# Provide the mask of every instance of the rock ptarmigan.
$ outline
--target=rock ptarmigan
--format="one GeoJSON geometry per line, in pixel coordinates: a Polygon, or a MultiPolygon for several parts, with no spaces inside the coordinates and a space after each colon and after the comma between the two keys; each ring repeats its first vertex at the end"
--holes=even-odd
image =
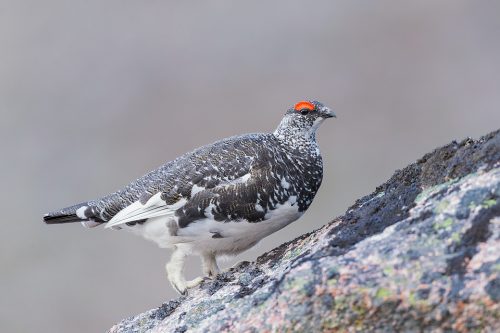
{"type": "Polygon", "coordinates": [[[87,228],[104,224],[108,228],[128,230],[156,243],[162,248],[173,248],[172,256],[166,267],[168,278],[174,288],[182,294],[202,281],[201,277],[187,282],[183,275],[183,268],[186,257],[191,254],[201,255],[203,274],[210,277],[220,272],[215,259],[221,255],[235,255],[252,247],[263,238],[295,221],[307,210],[321,185],[323,173],[322,159],[315,135],[317,129],[324,120],[336,116],[329,108],[316,101],[301,101],[288,110],[275,131],[268,134],[250,134],[228,138],[197,149],[178,158],[145,175],[122,189],[105,197],[75,205],[44,215],[44,221],[49,224],[80,222],[87,228]]]}

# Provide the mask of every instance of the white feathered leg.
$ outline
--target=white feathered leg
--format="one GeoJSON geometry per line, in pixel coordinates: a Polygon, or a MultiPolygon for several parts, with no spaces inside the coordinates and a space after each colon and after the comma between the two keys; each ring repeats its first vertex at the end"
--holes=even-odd
{"type": "Polygon", "coordinates": [[[202,266],[203,274],[211,278],[218,274],[220,270],[217,264],[215,254],[211,253],[203,253],[201,257],[202,259],[202,266]]]}
{"type": "Polygon", "coordinates": [[[187,254],[182,248],[176,246],[169,261],[166,265],[166,269],[168,278],[170,282],[174,289],[178,291],[180,294],[185,295],[187,291],[187,289],[192,288],[200,284],[204,280],[200,277],[199,277],[189,281],[186,281],[184,277],[184,265],[187,254]]]}

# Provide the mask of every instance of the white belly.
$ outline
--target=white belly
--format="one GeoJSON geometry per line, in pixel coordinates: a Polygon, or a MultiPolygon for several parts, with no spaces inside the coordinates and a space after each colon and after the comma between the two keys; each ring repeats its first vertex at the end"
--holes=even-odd
{"type": "Polygon", "coordinates": [[[177,230],[177,236],[172,236],[167,226],[170,223],[177,223],[170,217],[157,217],[149,219],[142,225],[136,225],[128,227],[124,225],[124,229],[128,230],[158,244],[159,247],[166,248],[181,244],[194,253],[212,252],[221,255],[230,255],[239,253],[257,244],[260,240],[282,228],[299,218],[303,213],[298,211],[297,205],[284,204],[267,214],[265,221],[251,223],[243,220],[236,222],[219,222],[209,218],[202,219],[192,223],[185,227],[177,230]]]}

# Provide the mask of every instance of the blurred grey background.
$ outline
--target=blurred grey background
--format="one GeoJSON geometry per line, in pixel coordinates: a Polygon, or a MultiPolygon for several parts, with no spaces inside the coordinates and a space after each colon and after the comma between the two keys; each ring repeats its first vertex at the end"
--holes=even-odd
{"type": "MultiPolygon", "coordinates": [[[[325,123],[318,133],[325,164],[325,179],[319,194],[305,217],[265,240],[256,248],[223,265],[227,267],[239,260],[253,260],[260,254],[303,233],[319,227],[344,212],[355,199],[370,192],[394,172],[436,147],[467,136],[477,137],[497,128],[500,123],[500,2],[496,1],[307,1],[129,1],[0,0],[0,123],[2,225],[0,235],[0,332],[102,332],[121,319],[156,306],[176,296],[165,278],[164,266],[169,253],[144,240],[124,232],[97,229],[87,230],[78,225],[44,226],[42,213],[110,193],[150,170],[193,148],[231,135],[274,130],[287,107],[303,98],[317,99],[334,108],[339,118],[325,123]]],[[[198,258],[189,262],[189,276],[199,274],[198,258]]]]}

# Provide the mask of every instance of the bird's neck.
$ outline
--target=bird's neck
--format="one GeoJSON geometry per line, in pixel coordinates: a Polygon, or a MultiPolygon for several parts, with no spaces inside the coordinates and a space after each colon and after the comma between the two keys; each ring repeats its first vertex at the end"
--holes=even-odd
{"type": "Polygon", "coordinates": [[[306,150],[314,154],[319,154],[319,148],[316,139],[316,130],[319,126],[319,124],[311,124],[299,123],[285,116],[273,134],[281,142],[292,149],[297,149],[303,152],[306,150]]]}

